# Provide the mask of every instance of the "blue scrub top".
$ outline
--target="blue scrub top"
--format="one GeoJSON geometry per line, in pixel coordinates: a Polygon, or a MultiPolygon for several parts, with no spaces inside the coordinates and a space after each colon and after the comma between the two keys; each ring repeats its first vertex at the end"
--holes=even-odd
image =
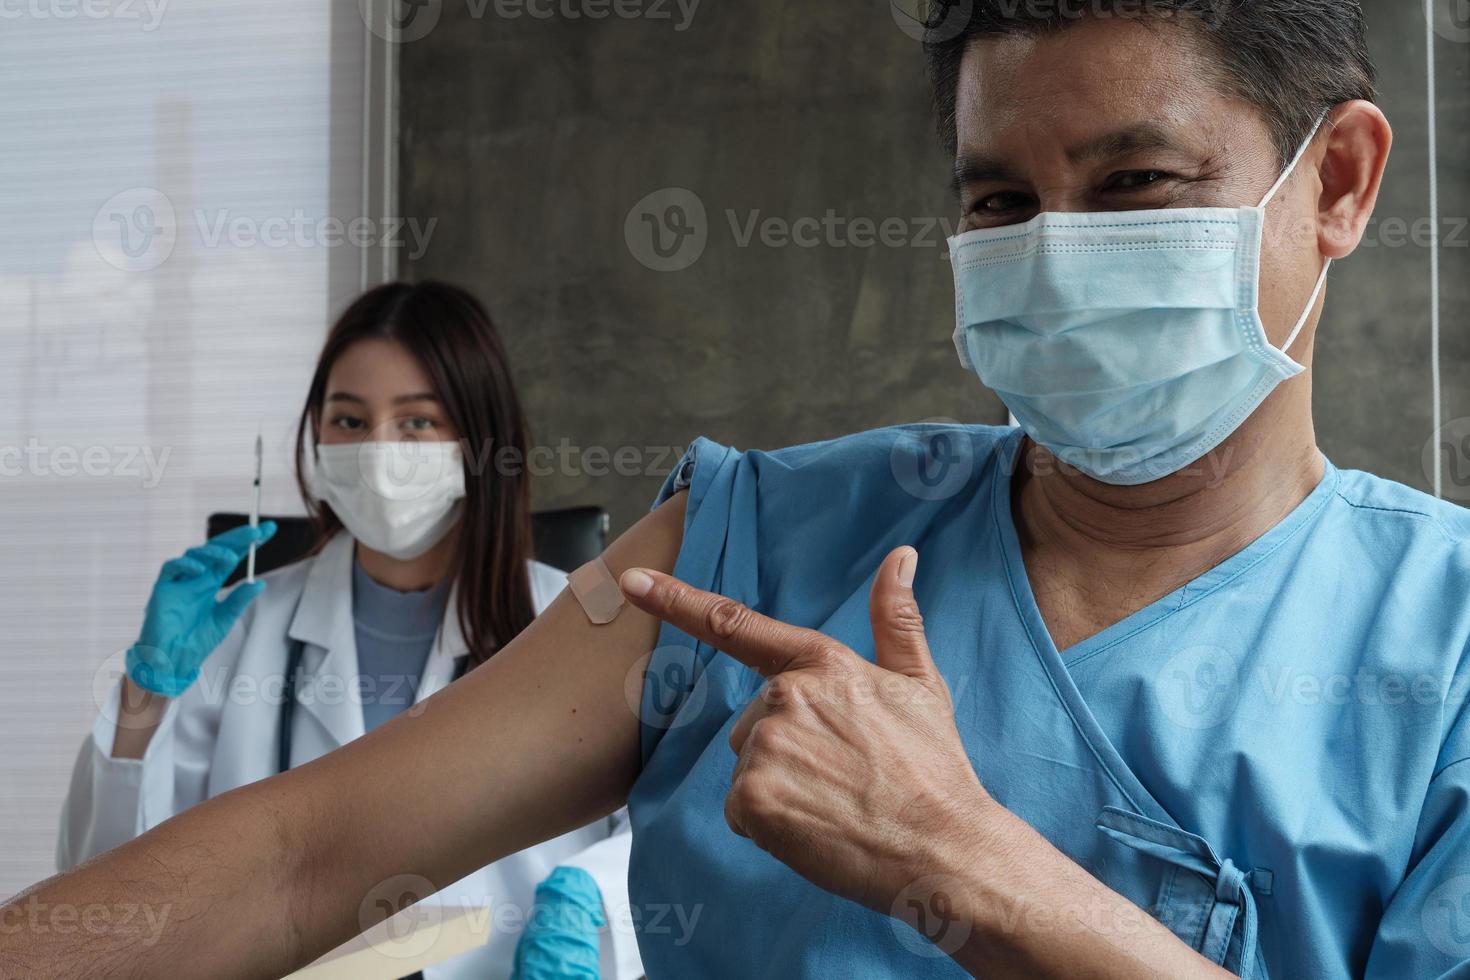
{"type": "MultiPolygon", "coordinates": [[[[897,545],[914,544],[921,554],[915,587],[935,659],[954,696],[957,728],[978,774],[992,795],[1104,882],[1158,918],[1193,948],[1242,976],[1416,978],[1470,976],[1470,669],[1470,513],[1392,482],[1327,465],[1323,481],[1287,518],[1245,549],[1178,590],[1064,652],[1052,645],[1028,582],[1010,510],[1010,475],[1023,437],[1019,429],[919,424],[773,452],[738,452],[702,439],[693,445],[658,498],[688,488],[686,531],[675,574],[789,623],[820,629],[872,659],[867,597],[878,563],[897,545]]],[[[646,674],[642,707],[643,769],[629,801],[635,834],[630,882],[648,977],[964,977],[964,973],[914,927],[823,892],[728,829],[722,811],[735,759],[725,737],[763,682],[757,674],[666,624],[646,674]]]]}

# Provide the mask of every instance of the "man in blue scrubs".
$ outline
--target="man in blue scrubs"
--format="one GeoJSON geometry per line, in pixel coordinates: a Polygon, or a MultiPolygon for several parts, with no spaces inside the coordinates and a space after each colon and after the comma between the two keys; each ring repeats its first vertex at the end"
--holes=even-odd
{"type": "Polygon", "coordinates": [[[650,974],[728,976],[1080,975],[1202,975],[1115,902],[1123,895],[1204,958],[1244,977],[1470,977],[1470,724],[1465,710],[1470,607],[1470,513],[1394,483],[1331,466],[1314,445],[1309,366],[1328,266],[1357,247],[1372,210],[1392,137],[1373,95],[1358,4],[1339,0],[1262,0],[1214,20],[1196,3],[1152,3],[1154,15],[1032,16],[986,1],[930,50],[965,226],[953,242],[959,356],[1006,402],[1023,429],[912,426],[765,454],[697,442],[664,494],[688,489],[686,534],[674,576],[633,574],[636,604],[666,620],[644,695],[643,771],[632,795],[634,897],[694,904],[723,925],[703,948],[646,947],[650,974]],[[882,927],[901,920],[954,959],[916,968],[913,949],[882,927]],[[711,887],[737,873],[740,889],[711,887]]]}
{"type": "Polygon", "coordinates": [[[99,963],[131,975],[279,972],[345,938],[356,924],[351,898],[394,872],[452,876],[628,801],[636,832],[630,888],[649,977],[1041,977],[1470,977],[1470,601],[1470,516],[1405,487],[1330,465],[1315,447],[1309,373],[1328,268],[1362,241],[1390,149],[1355,0],[1157,0],[1085,4],[968,0],[941,8],[929,50],[966,228],[952,243],[959,356],[1006,401],[1023,428],[912,425],[763,454],[696,441],[654,510],[603,556],[635,607],[596,627],[566,593],[516,640],[413,718],[399,718],[323,761],[193,809],[95,862],[43,885],[7,910],[144,897],[173,909],[172,925],[154,948],[117,926],[80,955],[44,933],[0,933],[0,971],[64,977],[99,963]],[[451,785],[425,774],[413,759],[468,744],[451,785]]]}

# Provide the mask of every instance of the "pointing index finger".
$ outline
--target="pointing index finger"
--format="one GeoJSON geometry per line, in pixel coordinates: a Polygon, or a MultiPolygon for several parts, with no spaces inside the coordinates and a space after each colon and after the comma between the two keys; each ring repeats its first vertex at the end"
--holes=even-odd
{"type": "Polygon", "coordinates": [[[832,656],[836,643],[818,631],[792,626],[765,616],[732,599],[693,587],[669,575],[645,568],[632,568],[621,575],[620,586],[630,603],[727,654],[766,677],[802,667],[817,666],[832,656]]]}

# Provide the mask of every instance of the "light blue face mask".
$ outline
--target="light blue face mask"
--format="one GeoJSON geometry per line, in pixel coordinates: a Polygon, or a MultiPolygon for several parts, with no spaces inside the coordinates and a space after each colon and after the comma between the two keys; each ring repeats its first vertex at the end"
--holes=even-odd
{"type": "Polygon", "coordinates": [[[1280,350],[1270,344],[1257,311],[1265,208],[1291,174],[1322,125],[1321,121],[1258,207],[1188,208],[1108,213],[1041,213],[1024,225],[972,231],[949,239],[956,286],[956,346],[962,362],[999,396],[1029,435],[1064,462],[1103,482],[1118,485],[1144,484],[1184,469],[1229,437],[1280,382],[1305,370],[1287,354],[1314,308],[1332,262],[1327,259],[1305,311],[1280,350]]]}

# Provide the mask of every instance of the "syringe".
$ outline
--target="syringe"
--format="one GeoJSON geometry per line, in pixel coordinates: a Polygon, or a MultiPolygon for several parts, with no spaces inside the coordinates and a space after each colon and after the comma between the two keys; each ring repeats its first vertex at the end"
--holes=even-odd
{"type": "MultiPolygon", "coordinates": [[[[249,523],[252,529],[258,529],[260,518],[261,483],[263,452],[263,443],[262,436],[258,432],[255,444],[255,463],[253,493],[253,500],[249,523]]],[[[255,579],[256,542],[252,539],[248,549],[246,583],[254,583],[255,579]]]]}

